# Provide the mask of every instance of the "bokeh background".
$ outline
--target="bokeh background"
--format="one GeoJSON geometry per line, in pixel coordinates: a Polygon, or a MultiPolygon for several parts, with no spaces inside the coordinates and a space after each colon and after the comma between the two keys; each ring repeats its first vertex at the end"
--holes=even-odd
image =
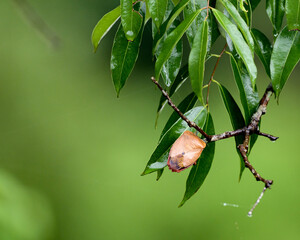
{"type": "MultiPolygon", "coordinates": [[[[256,182],[251,174],[246,170],[240,183],[238,182],[239,162],[233,139],[217,142],[215,158],[209,175],[199,192],[181,208],[177,207],[183,195],[188,171],[176,174],[166,170],[160,181],[156,182],[155,175],[139,176],[157,143],[160,132],[171,111],[168,107],[159,120],[158,129],[154,129],[157,105],[160,94],[150,81],[153,70],[150,53],[150,26],[146,28],[141,55],[134,71],[118,100],[114,91],[109,70],[110,51],[115,29],[105,37],[96,55],[92,50],[90,35],[95,24],[108,11],[118,5],[118,0],[28,1],[60,39],[60,45],[54,48],[27,20],[14,0],[1,0],[0,5],[0,215],[0,240],[79,240],[118,239],[297,239],[300,235],[300,195],[298,186],[300,162],[298,150],[300,113],[299,108],[299,65],[295,70],[281,95],[279,106],[273,99],[262,122],[262,130],[280,137],[276,144],[259,137],[250,159],[259,172],[265,177],[274,179],[272,190],[267,192],[251,218],[247,217],[247,213],[262,190],[263,185],[256,182]]],[[[231,129],[230,121],[215,85],[211,94],[211,109],[218,133],[231,129]]],[[[222,59],[215,78],[233,91],[236,100],[238,95],[226,57],[222,59]]],[[[256,12],[253,25],[271,34],[271,25],[265,14],[263,1],[256,12]]],[[[261,95],[269,81],[263,72],[261,64],[257,61],[259,69],[258,87],[261,95]]],[[[190,90],[188,86],[174,99],[178,103],[190,90]]],[[[223,40],[218,39],[215,54],[223,45],[223,40]]],[[[208,66],[207,73],[211,71],[212,66],[208,66]]]]}

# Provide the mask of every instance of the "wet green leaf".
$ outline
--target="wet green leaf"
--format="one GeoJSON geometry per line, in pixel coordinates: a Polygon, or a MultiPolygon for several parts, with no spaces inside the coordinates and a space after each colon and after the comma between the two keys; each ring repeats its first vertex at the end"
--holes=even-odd
{"type": "MultiPolygon", "coordinates": [[[[215,142],[210,142],[203,151],[200,157],[192,168],[187,179],[186,186],[186,190],[183,199],[180,204],[179,207],[183,206],[185,202],[193,196],[199,189],[202,185],[208,174],[210,170],[214,156],[215,148],[215,142]]],[[[211,114],[208,114],[204,128],[204,131],[211,135],[215,134],[214,126],[211,114]]]]}
{"type": "MultiPolygon", "coordinates": [[[[139,9],[134,8],[132,0],[120,0],[121,6],[121,21],[126,38],[130,41],[132,41],[136,38],[139,33],[143,23],[143,16],[139,13],[139,9]]],[[[136,6],[139,6],[140,3],[137,3],[136,6]]]]}
{"type": "MultiPolygon", "coordinates": [[[[197,96],[193,93],[191,93],[178,105],[178,109],[183,113],[185,113],[189,111],[189,110],[193,108],[197,100],[197,96]]],[[[173,112],[167,122],[161,133],[160,138],[161,139],[164,135],[180,117],[177,112],[173,111],[173,112]]]]}
{"type": "Polygon", "coordinates": [[[228,0],[219,0],[224,6],[231,17],[237,25],[237,26],[243,35],[246,41],[252,52],[254,52],[254,42],[250,32],[249,27],[245,21],[243,19],[234,5],[228,0]]]}
{"type": "Polygon", "coordinates": [[[121,24],[120,24],[119,28],[116,34],[113,45],[111,59],[110,68],[111,66],[112,77],[117,94],[118,98],[120,92],[133,69],[138,56],[140,46],[142,37],[143,30],[142,28],[137,38],[133,41],[128,41],[126,37],[121,24]]]}
{"type": "Polygon", "coordinates": [[[107,33],[119,18],[121,13],[120,8],[120,6],[118,6],[118,7],[106,14],[101,18],[93,30],[91,38],[93,46],[94,46],[94,51],[95,53],[102,39],[107,33]]]}
{"type": "Polygon", "coordinates": [[[204,21],[199,27],[198,31],[194,39],[192,48],[190,53],[189,60],[189,71],[191,82],[192,88],[199,100],[202,104],[203,106],[203,98],[202,94],[203,82],[205,66],[205,61],[207,52],[208,42],[208,25],[207,21],[204,21]]]}
{"type": "Polygon", "coordinates": [[[269,40],[263,33],[256,29],[252,29],[253,38],[255,43],[255,52],[260,59],[263,64],[268,75],[270,76],[270,62],[272,50],[272,46],[269,40]]]}
{"type": "Polygon", "coordinates": [[[154,37],[153,44],[153,53],[155,53],[159,43],[176,18],[177,18],[182,11],[186,5],[190,0],[181,0],[174,8],[169,15],[165,22],[161,25],[159,29],[156,33],[154,37]]]}
{"type": "Polygon", "coordinates": [[[232,56],[231,57],[231,65],[234,76],[235,81],[239,90],[241,102],[244,110],[245,115],[246,123],[249,124],[252,116],[255,112],[259,103],[259,99],[258,94],[256,87],[253,90],[251,83],[250,77],[244,65],[241,61],[237,60],[232,56]]]}
{"type": "Polygon", "coordinates": [[[200,13],[200,9],[192,15],[181,22],[181,24],[168,35],[163,44],[161,52],[157,59],[156,63],[155,64],[155,78],[158,80],[164,64],[168,59],[172,53],[173,49],[179,41],[185,32],[198,15],[200,13]]]}
{"type": "MultiPolygon", "coordinates": [[[[216,40],[220,34],[217,25],[216,21],[213,15],[209,9],[209,17],[207,18],[208,26],[208,51],[209,51],[212,45],[216,40]]],[[[195,35],[196,35],[201,23],[203,22],[207,15],[207,10],[205,9],[199,14],[195,20],[191,25],[186,32],[187,37],[191,46],[192,46],[194,39],[195,35]]],[[[206,7],[207,5],[207,0],[191,0],[188,4],[184,10],[184,18],[186,18],[193,14],[200,9],[206,7]]]]}
{"type": "Polygon", "coordinates": [[[274,44],[273,51],[271,57],[270,67],[271,77],[273,88],[277,97],[278,97],[282,89],[290,75],[292,71],[298,62],[300,58],[300,32],[296,31],[289,31],[286,26],[281,32],[277,38],[274,44]]]}
{"type": "MultiPolygon", "coordinates": [[[[180,137],[184,131],[189,130],[193,130],[189,128],[186,122],[179,118],[169,129],[163,136],[161,139],[147,164],[147,165],[142,175],[145,175],[156,171],[165,167],[167,164],[169,150],[178,137],[180,137]]],[[[195,107],[187,112],[185,115],[188,119],[195,122],[198,126],[202,128],[205,123],[206,119],[207,111],[204,107],[195,107]]]]}
{"type": "Polygon", "coordinates": [[[285,0],[266,0],[266,11],[269,18],[273,26],[275,36],[280,31],[285,10],[284,8],[285,0]]]}
{"type": "Polygon", "coordinates": [[[164,18],[168,3],[168,0],[146,0],[147,8],[148,8],[153,21],[155,24],[157,28],[159,28],[164,19],[164,18]]]}
{"type": "MultiPolygon", "coordinates": [[[[230,117],[231,123],[233,127],[233,130],[236,130],[245,127],[245,121],[240,109],[234,99],[226,88],[220,84],[217,85],[219,85],[219,89],[224,103],[228,113],[230,117]]],[[[241,178],[243,172],[245,167],[244,161],[238,149],[237,148],[237,152],[239,156],[240,160],[240,173],[239,178],[241,178]]],[[[244,135],[239,135],[235,137],[236,147],[241,144],[243,144],[244,139],[244,135]]]]}
{"type": "Polygon", "coordinates": [[[286,16],[289,30],[300,30],[300,4],[299,0],[286,0],[285,6],[286,10],[286,16]]]}
{"type": "Polygon", "coordinates": [[[249,73],[253,89],[255,85],[257,74],[257,70],[256,66],[254,62],[253,56],[250,48],[245,41],[242,35],[234,24],[221,12],[213,8],[213,12],[215,16],[219,23],[229,36],[232,41],[237,52],[242,59],[249,73]]]}
{"type": "MultiPolygon", "coordinates": [[[[172,97],[174,93],[176,93],[189,76],[188,69],[188,65],[184,65],[180,70],[176,78],[169,91],[167,91],[169,96],[172,97]]],[[[167,103],[167,102],[166,98],[162,95],[161,96],[157,110],[157,114],[156,123],[157,126],[157,122],[159,115],[164,108],[167,103]]]]}

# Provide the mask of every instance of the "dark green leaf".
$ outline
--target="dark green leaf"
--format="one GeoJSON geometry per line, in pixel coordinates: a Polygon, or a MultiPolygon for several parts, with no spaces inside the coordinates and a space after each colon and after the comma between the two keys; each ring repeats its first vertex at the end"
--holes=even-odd
{"type": "MultiPolygon", "coordinates": [[[[233,127],[233,130],[236,130],[245,127],[245,121],[241,112],[237,104],[229,92],[225,87],[220,84],[217,85],[219,85],[219,89],[224,103],[226,107],[228,113],[230,117],[231,123],[233,127]]],[[[245,166],[243,159],[238,149],[237,148],[237,152],[240,158],[240,173],[239,177],[241,178],[242,174],[244,170],[245,166]]],[[[244,138],[242,135],[239,135],[235,137],[236,147],[241,144],[243,144],[244,138]]]]}
{"type": "Polygon", "coordinates": [[[159,29],[156,33],[154,37],[153,44],[153,53],[155,53],[159,43],[165,34],[172,24],[173,22],[179,15],[186,5],[190,0],[183,0],[178,4],[177,4],[169,15],[166,21],[161,25],[159,29]]]}
{"type": "MultiPolygon", "coordinates": [[[[197,100],[197,96],[193,93],[191,93],[178,105],[178,109],[183,113],[185,113],[189,111],[189,110],[193,108],[197,100]]],[[[168,120],[166,124],[161,133],[160,138],[161,139],[164,135],[172,126],[178,119],[180,119],[179,115],[174,111],[168,120]]]]}
{"type": "Polygon", "coordinates": [[[276,36],[279,31],[280,31],[284,14],[285,9],[284,8],[285,0],[266,0],[266,11],[269,18],[273,26],[274,32],[276,36]]]}
{"type": "Polygon", "coordinates": [[[256,110],[259,103],[259,99],[258,94],[256,87],[253,89],[251,85],[251,82],[250,77],[244,65],[241,61],[237,60],[232,56],[231,57],[231,62],[232,70],[234,75],[235,81],[238,87],[240,95],[241,102],[244,110],[245,115],[246,123],[249,124],[252,116],[256,110]]]}
{"type": "MultiPolygon", "coordinates": [[[[179,207],[183,206],[185,202],[195,194],[199,189],[202,185],[208,174],[210,170],[214,156],[215,148],[215,142],[210,142],[203,151],[200,157],[197,161],[196,165],[193,166],[191,170],[187,179],[186,186],[186,190],[183,199],[180,204],[179,207]]],[[[212,118],[213,117],[209,114],[208,113],[206,122],[204,127],[204,131],[211,135],[215,134],[214,126],[212,118]]]]}
{"type": "Polygon", "coordinates": [[[289,31],[286,26],[281,32],[275,41],[271,58],[270,67],[271,77],[273,88],[277,97],[278,97],[283,87],[291,73],[294,68],[298,62],[300,58],[300,32],[294,31],[289,31]]]}
{"type": "MultiPolygon", "coordinates": [[[[210,10],[209,12],[209,17],[207,18],[208,26],[208,51],[209,51],[213,43],[215,42],[219,35],[219,33],[216,21],[210,10]]],[[[187,37],[191,47],[193,44],[194,38],[199,28],[201,23],[203,22],[207,15],[207,11],[205,10],[198,15],[196,19],[191,25],[186,32],[187,37]]],[[[206,7],[207,5],[207,0],[191,0],[188,4],[184,10],[184,18],[188,18],[189,16],[193,14],[200,9],[206,7]]]]}
{"type": "MultiPolygon", "coordinates": [[[[169,129],[163,136],[161,139],[147,164],[147,165],[142,175],[145,175],[156,171],[165,167],[167,164],[169,150],[178,137],[180,137],[185,130],[191,130],[185,121],[178,119],[169,129]]],[[[195,122],[198,126],[202,128],[206,120],[207,110],[203,107],[195,107],[187,112],[185,115],[188,119],[195,122]]]]}
{"type": "Polygon", "coordinates": [[[196,94],[199,100],[202,104],[203,106],[203,98],[202,94],[203,82],[205,66],[205,61],[207,52],[208,42],[208,25],[207,21],[204,21],[199,27],[198,31],[196,34],[190,54],[189,59],[189,73],[191,81],[192,88],[193,90],[196,94]]]}
{"type": "MultiPolygon", "coordinates": [[[[189,76],[188,69],[188,65],[185,65],[185,66],[181,68],[176,78],[169,91],[168,90],[168,94],[171,98],[175,92],[179,89],[189,76]]],[[[157,111],[156,126],[159,115],[167,103],[167,101],[163,94],[161,96],[159,104],[157,111]]]]}
{"type": "Polygon", "coordinates": [[[170,56],[174,48],[185,32],[192,23],[196,17],[197,17],[200,12],[200,10],[196,12],[188,18],[182,21],[180,25],[175,29],[171,32],[165,40],[163,44],[161,52],[155,64],[155,78],[158,80],[163,66],[170,56]]]}
{"type": "Polygon", "coordinates": [[[261,0],[250,0],[251,7],[252,11],[254,11],[256,7],[257,7],[261,0]]]}
{"type": "Polygon", "coordinates": [[[164,171],[164,168],[157,170],[157,176],[156,180],[158,181],[161,177],[164,171]]]}
{"type": "MultiPolygon", "coordinates": [[[[168,87],[173,83],[180,69],[181,63],[182,58],[183,48],[182,40],[180,40],[173,49],[171,54],[167,61],[164,64],[161,72],[165,85],[168,87]]],[[[179,19],[176,19],[170,26],[165,34],[159,43],[157,47],[157,50],[155,54],[157,56],[159,56],[162,50],[163,43],[166,38],[180,23],[179,19]]],[[[170,0],[169,8],[173,8],[174,7],[172,2],[170,0]]],[[[155,25],[153,23],[152,27],[155,28],[152,32],[157,32],[155,25]]]]}
{"type": "Polygon", "coordinates": [[[300,4],[299,0],[286,0],[285,9],[286,7],[286,16],[289,30],[300,30],[300,4]]]}
{"type": "Polygon", "coordinates": [[[257,71],[256,67],[251,50],[245,41],[242,35],[237,28],[224,14],[219,11],[213,8],[213,12],[215,16],[219,23],[229,36],[232,41],[237,52],[242,59],[249,73],[253,89],[255,85],[257,75],[257,71]]]}
{"type": "MultiPolygon", "coordinates": [[[[141,14],[133,7],[133,1],[131,0],[120,0],[121,6],[121,20],[123,28],[126,37],[129,41],[133,41],[136,38],[139,33],[143,23],[143,18],[141,14]]],[[[140,3],[135,4],[138,6],[140,3]]]]}
{"type": "Polygon", "coordinates": [[[254,52],[254,42],[250,32],[249,27],[245,21],[243,19],[234,5],[228,0],[219,0],[224,6],[234,21],[235,22],[242,33],[252,52],[254,52]]]}
{"type": "Polygon", "coordinates": [[[95,53],[102,39],[107,33],[118,19],[119,19],[120,15],[120,6],[118,6],[118,7],[106,14],[101,18],[95,27],[92,33],[92,38],[91,38],[93,46],[94,46],[94,51],[95,53]]]}
{"type": "Polygon", "coordinates": [[[137,38],[133,41],[128,41],[126,37],[121,24],[120,25],[115,37],[112,51],[110,68],[111,66],[112,77],[117,94],[118,97],[121,90],[125,84],[125,83],[133,69],[138,56],[140,46],[142,37],[143,30],[142,28],[137,38]]]}
{"type": "Polygon", "coordinates": [[[270,62],[272,50],[272,46],[269,40],[263,33],[256,29],[252,29],[253,38],[255,43],[255,52],[260,59],[263,64],[268,75],[270,76],[270,62]]]}
{"type": "Polygon", "coordinates": [[[159,28],[164,18],[168,3],[168,0],[146,0],[147,5],[147,9],[148,8],[153,21],[155,24],[157,28],[159,28]]]}

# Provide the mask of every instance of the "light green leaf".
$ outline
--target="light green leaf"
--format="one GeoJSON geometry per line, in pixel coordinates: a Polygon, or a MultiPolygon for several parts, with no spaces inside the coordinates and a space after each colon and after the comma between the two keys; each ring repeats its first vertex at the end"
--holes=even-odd
{"type": "MultiPolygon", "coordinates": [[[[250,32],[249,27],[245,21],[243,19],[236,8],[235,7],[229,0],[219,0],[224,6],[232,18],[243,35],[250,48],[253,53],[254,51],[254,42],[250,32]]],[[[242,2],[242,1],[243,0],[239,1],[242,2]]]]}
{"type": "MultiPolygon", "coordinates": [[[[192,130],[187,124],[187,123],[180,118],[175,122],[163,136],[161,139],[147,164],[147,165],[142,175],[145,175],[156,171],[165,167],[167,163],[169,151],[171,147],[178,137],[180,137],[184,131],[188,130],[192,130]]],[[[201,129],[204,125],[206,120],[207,110],[203,107],[195,107],[187,112],[185,115],[189,120],[194,121],[201,129]]]]}
{"type": "Polygon", "coordinates": [[[234,24],[221,12],[213,8],[213,12],[215,16],[219,23],[229,36],[232,41],[237,52],[242,59],[249,73],[253,89],[255,85],[257,74],[257,70],[256,66],[254,62],[253,56],[250,48],[245,41],[242,35],[234,24]]]}
{"type": "Polygon", "coordinates": [[[285,10],[284,8],[285,0],[266,0],[266,11],[269,18],[273,26],[274,37],[275,36],[276,36],[279,31],[280,31],[285,10]]]}
{"type": "MultiPolygon", "coordinates": [[[[210,142],[209,144],[208,142],[200,157],[192,168],[187,179],[186,186],[186,190],[183,199],[180,204],[179,207],[183,206],[187,200],[191,198],[199,189],[202,185],[206,178],[210,170],[214,156],[215,148],[215,142],[210,142]]],[[[211,114],[208,114],[204,128],[204,131],[211,135],[215,134],[214,126],[211,114]]]]}
{"type": "Polygon", "coordinates": [[[286,0],[285,9],[286,7],[286,16],[289,30],[296,30],[300,31],[300,1],[298,0],[286,0]]]}
{"type": "Polygon", "coordinates": [[[270,67],[271,77],[273,88],[277,98],[281,91],[292,71],[298,62],[300,58],[300,33],[297,31],[289,31],[286,26],[281,32],[277,38],[274,44],[273,51],[271,57],[270,67]]]}
{"type": "Polygon", "coordinates": [[[156,61],[155,66],[155,78],[158,80],[163,66],[170,56],[174,48],[185,32],[194,20],[197,17],[201,10],[199,10],[196,12],[188,18],[182,21],[180,25],[170,33],[163,43],[162,50],[156,61]]]}
{"type": "Polygon", "coordinates": [[[120,6],[118,6],[118,7],[106,14],[101,18],[93,30],[91,39],[94,47],[94,51],[95,53],[102,39],[107,33],[119,18],[120,16],[120,6]]]}
{"type": "Polygon", "coordinates": [[[205,61],[207,52],[208,42],[208,25],[207,21],[204,21],[200,26],[196,35],[194,39],[192,48],[190,53],[189,60],[189,71],[191,82],[192,88],[199,100],[204,106],[202,93],[205,65],[205,61]]]}
{"type": "Polygon", "coordinates": [[[136,38],[139,33],[143,23],[143,16],[138,12],[139,10],[140,3],[135,4],[136,8],[133,7],[133,1],[131,0],[120,0],[121,6],[121,21],[126,38],[130,41],[132,41],[136,38]]]}
{"type": "Polygon", "coordinates": [[[157,28],[159,28],[164,19],[164,18],[168,3],[168,0],[146,0],[147,7],[149,10],[151,16],[157,28]]]}

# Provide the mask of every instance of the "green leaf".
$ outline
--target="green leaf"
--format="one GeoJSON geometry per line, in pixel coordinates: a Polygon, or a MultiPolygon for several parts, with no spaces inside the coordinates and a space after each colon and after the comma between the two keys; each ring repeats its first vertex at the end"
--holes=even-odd
{"type": "Polygon", "coordinates": [[[270,67],[271,77],[273,88],[277,97],[278,97],[283,87],[291,73],[294,68],[298,62],[300,58],[300,33],[296,31],[289,31],[286,26],[281,32],[277,38],[274,44],[273,51],[271,57],[270,67]]]}
{"type": "Polygon", "coordinates": [[[266,11],[269,18],[273,26],[274,33],[275,37],[279,31],[280,31],[284,14],[285,9],[284,8],[285,0],[266,0],[266,11]]]}
{"type": "MultiPolygon", "coordinates": [[[[236,130],[245,127],[245,121],[239,107],[238,106],[234,99],[226,88],[220,84],[217,85],[219,85],[219,89],[224,103],[228,113],[230,117],[231,123],[233,127],[233,130],[236,130]]],[[[238,149],[237,148],[237,152],[240,158],[240,173],[239,178],[241,179],[242,174],[244,170],[245,166],[243,159],[238,149]]],[[[239,135],[235,137],[236,147],[241,144],[243,144],[244,139],[243,135],[239,135]]]]}
{"type": "Polygon", "coordinates": [[[102,39],[112,27],[119,18],[120,16],[120,6],[118,6],[118,7],[106,14],[102,17],[94,28],[92,34],[91,38],[93,46],[94,46],[94,52],[96,52],[101,40],[103,40],[102,39]]]}
{"type": "Polygon", "coordinates": [[[164,171],[164,168],[157,170],[157,176],[156,180],[158,181],[161,177],[164,171]]]}
{"type": "Polygon", "coordinates": [[[269,40],[263,33],[256,29],[252,29],[253,38],[255,43],[255,52],[260,59],[263,64],[268,76],[270,76],[270,62],[272,50],[272,46],[269,40]]]}
{"type": "MultiPolygon", "coordinates": [[[[133,7],[133,1],[131,0],[120,0],[121,6],[121,21],[126,38],[130,41],[132,41],[136,38],[139,33],[143,23],[143,18],[141,14],[133,7]]],[[[137,3],[136,6],[137,6],[141,3],[137,3]]]]}
{"type": "Polygon", "coordinates": [[[197,17],[201,10],[199,10],[196,12],[188,18],[182,21],[180,25],[170,33],[163,43],[162,50],[156,61],[155,66],[155,77],[158,81],[163,65],[167,61],[171,54],[173,49],[181,38],[185,32],[194,20],[197,17]]]}
{"type": "Polygon", "coordinates": [[[286,0],[285,9],[286,7],[286,14],[287,22],[289,30],[300,30],[300,4],[299,0],[286,0]]]}
{"type": "Polygon", "coordinates": [[[255,112],[259,103],[259,99],[258,94],[256,87],[255,88],[255,89],[252,88],[251,83],[250,77],[244,65],[241,61],[237,61],[232,55],[231,58],[231,65],[234,76],[235,81],[239,90],[241,102],[244,110],[245,115],[246,123],[249,124],[252,116],[255,112]]]}
{"type": "Polygon", "coordinates": [[[250,32],[249,27],[245,21],[243,19],[236,8],[235,7],[229,0],[219,0],[224,6],[234,21],[235,22],[242,33],[252,52],[254,52],[254,42],[250,32]]]}
{"type": "MultiPolygon", "coordinates": [[[[216,40],[220,34],[217,25],[216,21],[213,15],[209,9],[209,17],[207,18],[208,26],[208,51],[209,51],[212,45],[216,40]]],[[[187,37],[191,47],[193,44],[194,38],[200,26],[205,19],[207,15],[207,11],[205,10],[198,15],[196,19],[191,25],[186,32],[187,37]]],[[[200,9],[206,7],[207,5],[207,0],[191,0],[188,4],[184,10],[184,18],[186,18],[193,14],[200,9]]]]}
{"type": "MultiPolygon", "coordinates": [[[[199,189],[202,185],[208,174],[210,170],[214,156],[215,148],[215,142],[210,142],[209,144],[208,142],[206,147],[203,151],[200,157],[197,161],[196,165],[193,165],[186,182],[186,190],[183,199],[180,204],[179,207],[183,206],[185,202],[195,194],[199,189]]],[[[212,118],[213,117],[209,114],[208,113],[204,129],[208,134],[213,135],[215,134],[214,126],[212,118]]]]}
{"type": "MultiPolygon", "coordinates": [[[[171,54],[167,61],[164,64],[162,70],[162,75],[165,85],[168,87],[173,83],[180,69],[182,57],[183,49],[183,45],[182,40],[180,40],[173,49],[171,54]]],[[[162,48],[164,41],[169,34],[180,24],[180,20],[176,19],[170,26],[165,34],[159,43],[157,47],[157,50],[155,54],[157,56],[159,56],[162,50],[162,48]]],[[[167,8],[172,8],[174,7],[172,2],[170,0],[169,3],[169,7],[167,8]]],[[[153,29],[153,32],[157,32],[155,25],[153,23],[152,27],[156,29],[153,29]]]]}
{"type": "MultiPolygon", "coordinates": [[[[186,65],[180,69],[178,74],[174,82],[171,86],[170,90],[168,92],[169,97],[172,97],[174,93],[176,93],[189,76],[188,69],[188,65],[186,65]]],[[[161,96],[157,110],[157,114],[156,123],[155,125],[157,125],[157,122],[159,115],[164,108],[167,103],[167,101],[163,94],[161,96]]]]}
{"type": "Polygon", "coordinates": [[[159,28],[161,24],[164,19],[164,18],[168,3],[168,0],[146,0],[147,7],[149,10],[151,16],[157,28],[159,28]]]}
{"type": "Polygon", "coordinates": [[[232,41],[237,52],[242,59],[249,73],[253,89],[255,85],[257,74],[257,70],[256,66],[254,62],[253,56],[250,48],[245,41],[242,35],[234,24],[221,12],[213,8],[213,12],[215,16],[219,23],[229,36],[232,41]]]}
{"type": "Polygon", "coordinates": [[[155,35],[153,42],[153,52],[154,54],[156,50],[159,44],[159,43],[163,37],[174,21],[179,15],[184,8],[190,0],[183,0],[178,4],[176,5],[169,15],[166,21],[161,25],[159,29],[155,35]]]}
{"type": "Polygon", "coordinates": [[[261,0],[250,0],[251,7],[252,11],[254,11],[256,7],[257,7],[261,0]]]}
{"type": "Polygon", "coordinates": [[[200,26],[196,35],[194,39],[193,45],[190,53],[189,60],[189,72],[193,91],[195,92],[200,102],[204,105],[203,102],[202,90],[203,86],[203,82],[205,66],[205,61],[207,52],[208,42],[208,26],[207,21],[204,21],[200,26]]]}
{"type": "Polygon", "coordinates": [[[120,24],[119,28],[116,34],[113,45],[110,66],[112,74],[112,77],[117,94],[118,98],[120,92],[133,69],[138,56],[140,46],[142,38],[143,30],[142,28],[137,38],[133,41],[128,41],[126,37],[121,24],[120,24]]]}
{"type": "MultiPolygon", "coordinates": [[[[191,93],[178,105],[178,109],[183,113],[187,112],[194,107],[195,104],[197,100],[197,96],[193,93],[191,93]]],[[[180,119],[180,116],[176,113],[178,112],[173,111],[172,115],[171,115],[161,133],[160,138],[161,139],[165,134],[172,126],[176,121],[180,119]]]]}
{"type": "MultiPolygon", "coordinates": [[[[191,130],[185,121],[178,119],[169,129],[163,136],[161,139],[147,164],[147,165],[142,175],[145,175],[156,171],[165,167],[167,164],[169,150],[178,137],[180,137],[185,130],[191,130]]],[[[207,111],[204,107],[195,107],[187,112],[185,115],[188,119],[195,122],[198,126],[202,128],[204,124],[206,119],[207,111]]]]}

